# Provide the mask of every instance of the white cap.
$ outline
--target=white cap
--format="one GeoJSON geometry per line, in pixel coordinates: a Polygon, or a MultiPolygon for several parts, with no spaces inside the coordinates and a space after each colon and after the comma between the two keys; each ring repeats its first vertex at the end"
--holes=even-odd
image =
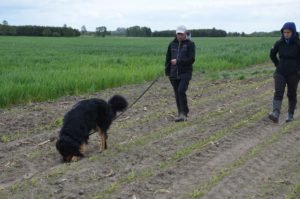
{"type": "Polygon", "coordinates": [[[182,26],[178,26],[176,30],[176,34],[181,33],[185,33],[187,30],[185,26],[181,25],[182,26]]]}

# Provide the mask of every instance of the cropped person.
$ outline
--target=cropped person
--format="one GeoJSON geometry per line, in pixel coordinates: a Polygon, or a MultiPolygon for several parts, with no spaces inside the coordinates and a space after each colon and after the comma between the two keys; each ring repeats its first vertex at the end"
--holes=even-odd
{"type": "Polygon", "coordinates": [[[281,32],[281,39],[276,42],[270,52],[270,57],[276,68],[274,75],[275,89],[273,100],[273,111],[269,115],[269,119],[271,119],[274,123],[278,123],[281,109],[282,102],[285,90],[287,84],[288,110],[288,114],[286,122],[294,121],[294,114],[297,102],[297,89],[299,81],[300,73],[300,43],[298,34],[296,30],[296,25],[292,22],[288,22],[283,25],[281,32]]]}
{"type": "Polygon", "coordinates": [[[195,45],[187,36],[187,30],[185,26],[179,26],[176,30],[176,36],[173,41],[172,40],[168,46],[166,55],[165,64],[165,74],[168,76],[174,91],[178,113],[178,115],[175,119],[175,123],[176,122],[186,121],[189,111],[186,93],[188,89],[189,83],[192,77],[193,65],[195,58],[195,45]]]}

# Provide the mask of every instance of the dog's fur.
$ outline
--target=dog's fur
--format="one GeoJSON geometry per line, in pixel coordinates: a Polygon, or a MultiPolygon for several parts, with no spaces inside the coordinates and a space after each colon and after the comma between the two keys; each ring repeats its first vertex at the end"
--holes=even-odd
{"type": "Polygon", "coordinates": [[[59,137],[56,143],[56,147],[59,152],[62,156],[64,161],[68,162],[77,160],[84,156],[85,149],[88,142],[89,136],[91,131],[93,130],[98,132],[99,136],[100,152],[107,148],[107,131],[116,115],[117,112],[125,110],[127,108],[128,104],[125,98],[119,95],[115,95],[107,102],[104,100],[95,98],[91,99],[83,100],[74,105],[72,109],[65,114],[64,118],[63,125],[59,133],[59,137]]]}

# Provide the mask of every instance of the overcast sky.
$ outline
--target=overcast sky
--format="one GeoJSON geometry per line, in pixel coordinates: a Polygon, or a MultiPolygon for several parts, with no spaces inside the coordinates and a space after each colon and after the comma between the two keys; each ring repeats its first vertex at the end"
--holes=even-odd
{"type": "Polygon", "coordinates": [[[279,30],[285,22],[293,20],[300,31],[300,0],[197,0],[128,0],[0,0],[0,20],[1,24],[5,20],[11,25],[32,25],[61,26],[66,25],[80,30],[84,24],[88,30],[95,31],[95,27],[106,26],[108,30],[114,30],[119,27],[128,27],[137,25],[150,27],[152,31],[176,29],[177,25],[184,25],[189,29],[196,29],[213,28],[222,29],[228,32],[241,32],[250,33],[256,31],[267,31],[279,30]]]}

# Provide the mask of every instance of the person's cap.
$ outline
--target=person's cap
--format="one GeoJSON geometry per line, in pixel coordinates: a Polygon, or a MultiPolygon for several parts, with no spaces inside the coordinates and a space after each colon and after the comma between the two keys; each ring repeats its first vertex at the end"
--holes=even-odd
{"type": "Polygon", "coordinates": [[[185,33],[187,31],[186,27],[182,25],[183,26],[178,26],[176,30],[176,34],[181,33],[185,33]]]}

